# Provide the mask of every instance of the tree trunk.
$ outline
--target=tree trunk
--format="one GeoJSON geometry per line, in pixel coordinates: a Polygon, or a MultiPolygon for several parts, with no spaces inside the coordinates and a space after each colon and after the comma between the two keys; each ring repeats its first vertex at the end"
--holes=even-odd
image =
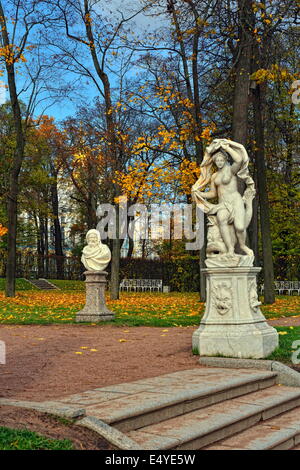
{"type": "MultiPolygon", "coordinates": [[[[108,136],[108,159],[111,163],[112,171],[112,175],[116,170],[120,170],[121,162],[121,156],[118,147],[118,138],[113,106],[112,107],[111,91],[111,87],[108,75],[104,72],[104,60],[99,61],[95,44],[94,35],[90,18],[90,4],[88,0],[84,0],[83,4],[85,13],[84,20],[87,37],[89,41],[89,49],[95,70],[103,85],[103,92],[105,104],[105,112],[106,128],[108,136]]],[[[120,254],[119,223],[119,208],[116,206],[116,215],[117,223],[116,238],[113,242],[112,258],[111,265],[111,299],[119,299],[119,276],[120,254]]],[[[119,196],[119,190],[117,187],[114,196],[119,196]]]]}
{"type": "Polygon", "coordinates": [[[275,302],[274,279],[274,272],[272,252],[272,246],[270,226],[269,204],[267,188],[266,167],[265,158],[264,125],[262,113],[261,87],[258,83],[256,86],[253,90],[253,104],[254,110],[255,132],[256,147],[255,156],[255,160],[257,172],[257,177],[259,197],[261,235],[262,239],[264,283],[264,302],[270,304],[275,302]]]}
{"type": "Polygon", "coordinates": [[[48,218],[46,215],[45,220],[44,228],[45,250],[45,277],[46,279],[49,278],[49,237],[48,222],[48,218]]]}
{"type": "Polygon", "coordinates": [[[129,243],[127,255],[127,258],[131,258],[133,253],[134,247],[134,241],[130,236],[129,239],[129,243]]]}
{"type": "Polygon", "coordinates": [[[245,146],[247,142],[248,126],[249,91],[250,75],[251,70],[252,40],[251,31],[249,31],[249,24],[251,24],[252,18],[252,0],[238,0],[239,10],[239,30],[238,34],[239,44],[237,53],[238,57],[235,69],[235,83],[233,104],[232,135],[233,140],[240,143],[245,146]]]}
{"type": "Polygon", "coordinates": [[[204,225],[204,244],[203,246],[200,250],[200,257],[199,261],[200,271],[200,301],[202,302],[206,302],[207,293],[206,290],[206,276],[205,276],[203,271],[206,267],[205,262],[206,257],[207,233],[207,223],[206,218],[205,216],[204,225]]]}
{"type": "Polygon", "coordinates": [[[144,239],[142,241],[142,259],[145,259],[146,257],[146,247],[147,241],[148,240],[144,239]]]}
{"type": "Polygon", "coordinates": [[[45,223],[44,219],[41,215],[39,218],[40,222],[39,227],[39,233],[38,254],[38,276],[39,278],[43,278],[45,274],[44,268],[45,256],[45,223]]]}
{"type": "MultiPolygon", "coordinates": [[[[253,28],[254,20],[252,4],[252,0],[238,0],[239,12],[239,23],[238,34],[239,44],[237,52],[237,60],[235,68],[235,82],[233,104],[232,133],[232,139],[246,147],[247,146],[248,128],[250,81],[252,58],[252,46],[253,40],[251,28],[253,28]]],[[[247,244],[257,246],[255,221],[252,218],[247,236],[247,244]]],[[[238,178],[238,190],[243,195],[245,188],[245,183],[238,178]]],[[[255,209],[256,200],[253,204],[253,208],[255,209]]]]}
{"type": "Polygon", "coordinates": [[[6,268],[6,280],[5,295],[8,297],[15,297],[15,284],[16,262],[16,245],[17,223],[17,206],[18,184],[18,177],[12,173],[10,179],[10,187],[7,206],[8,216],[8,252],[6,268]]]}
{"type": "Polygon", "coordinates": [[[90,193],[87,202],[87,226],[89,230],[91,229],[95,229],[97,225],[97,217],[96,213],[97,211],[96,204],[96,200],[94,194],[90,193]]]}
{"type": "MultiPolygon", "coordinates": [[[[59,216],[58,191],[57,193],[57,180],[51,185],[50,191],[51,197],[52,212],[54,217],[54,223],[53,221],[54,229],[54,238],[56,261],[56,273],[57,279],[64,279],[64,256],[62,242],[62,234],[59,216]]],[[[53,171],[51,175],[56,177],[53,171]]]]}
{"type": "Polygon", "coordinates": [[[111,290],[110,294],[111,300],[115,300],[119,299],[119,279],[120,257],[120,249],[119,226],[119,206],[117,203],[115,207],[116,211],[116,236],[113,240],[112,258],[111,263],[111,290]]]}
{"type": "MultiPolygon", "coordinates": [[[[257,193],[257,195],[253,201],[253,216],[250,224],[248,228],[249,241],[249,245],[252,250],[253,250],[255,258],[254,265],[257,266],[259,265],[259,248],[258,243],[259,221],[259,197],[257,193]]],[[[253,177],[255,184],[256,189],[257,187],[257,172],[255,167],[255,173],[253,177]]]]}
{"type": "MultiPolygon", "coordinates": [[[[12,108],[14,121],[14,127],[16,135],[16,147],[10,173],[10,183],[7,206],[8,208],[8,250],[6,276],[6,286],[5,293],[7,297],[15,297],[16,256],[17,217],[18,180],[24,156],[25,139],[24,136],[21,111],[18,99],[18,95],[16,86],[14,62],[6,60],[5,63],[10,100],[12,108]]],[[[6,17],[0,0],[0,21],[2,41],[3,46],[10,50],[11,46],[6,23],[6,17]]]]}

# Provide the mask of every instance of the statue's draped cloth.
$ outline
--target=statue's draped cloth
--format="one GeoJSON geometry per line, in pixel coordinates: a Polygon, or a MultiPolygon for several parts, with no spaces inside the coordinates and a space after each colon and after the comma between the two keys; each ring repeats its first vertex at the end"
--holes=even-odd
{"type": "Polygon", "coordinates": [[[98,244],[95,246],[86,245],[84,248],[83,247],[81,260],[87,270],[94,271],[100,271],[106,268],[111,259],[111,253],[109,247],[106,245],[101,243],[100,235],[98,231],[93,229],[88,232],[88,235],[92,233],[97,235],[98,240],[98,244]]]}

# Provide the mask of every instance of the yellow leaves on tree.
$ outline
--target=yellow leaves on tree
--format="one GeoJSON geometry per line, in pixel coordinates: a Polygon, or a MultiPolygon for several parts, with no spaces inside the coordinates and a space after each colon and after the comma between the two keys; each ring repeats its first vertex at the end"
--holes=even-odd
{"type": "Polygon", "coordinates": [[[13,63],[20,62],[26,62],[26,58],[24,56],[20,51],[21,51],[19,47],[13,44],[9,44],[9,45],[1,47],[0,48],[0,59],[2,58],[8,65],[12,65],[13,63]]]}
{"type": "Polygon", "coordinates": [[[269,69],[260,69],[253,73],[250,78],[260,84],[268,81],[272,82],[289,81],[293,81],[298,78],[300,74],[296,73],[297,74],[292,74],[286,69],[281,67],[277,64],[273,64],[269,69]]]}
{"type": "MultiPolygon", "coordinates": [[[[180,31],[176,28],[176,31],[175,31],[171,34],[176,37],[178,41],[189,38],[200,33],[210,26],[209,22],[207,20],[203,19],[200,17],[198,17],[194,25],[194,26],[188,28],[180,31]]],[[[217,33],[213,30],[209,31],[207,31],[206,35],[211,34],[215,34],[217,33]]],[[[173,26],[176,23],[172,22],[173,26]]]]}
{"type": "Polygon", "coordinates": [[[40,118],[39,119],[38,124],[35,128],[38,135],[38,136],[43,137],[48,140],[52,142],[55,142],[57,145],[62,146],[64,141],[65,141],[65,137],[61,131],[57,128],[54,122],[54,118],[46,115],[44,115],[40,118]]]}
{"type": "Polygon", "coordinates": [[[1,224],[0,225],[0,237],[4,235],[8,232],[8,229],[1,224]]]}
{"type": "Polygon", "coordinates": [[[96,172],[102,174],[103,170],[104,160],[105,160],[102,152],[101,146],[92,148],[83,144],[78,150],[74,152],[73,157],[73,176],[80,178],[82,177],[79,175],[84,175],[86,171],[91,171],[96,172]]]}
{"type": "MultiPolygon", "coordinates": [[[[136,155],[152,150],[169,151],[169,152],[181,150],[187,142],[194,140],[197,141],[205,141],[206,146],[211,141],[212,135],[215,131],[216,127],[214,123],[207,124],[203,129],[201,133],[197,134],[195,131],[196,126],[194,125],[191,117],[187,118],[186,113],[182,112],[182,122],[180,128],[172,128],[168,129],[162,125],[158,127],[156,135],[149,137],[142,136],[138,137],[132,148],[132,153],[136,155]]],[[[202,124],[207,123],[205,119],[202,124]]]]}
{"type": "Polygon", "coordinates": [[[149,171],[149,163],[144,162],[140,161],[135,161],[132,165],[128,167],[127,172],[116,171],[115,174],[114,183],[117,183],[120,187],[122,191],[127,198],[133,201],[142,201],[147,196],[152,196],[152,189],[154,184],[153,171],[149,171]]]}
{"type": "Polygon", "coordinates": [[[151,148],[155,148],[155,138],[146,136],[139,136],[136,141],[132,147],[131,153],[134,155],[139,155],[141,152],[150,150],[151,148]]]}
{"type": "Polygon", "coordinates": [[[254,12],[255,13],[259,11],[259,9],[261,10],[265,10],[266,7],[265,6],[262,2],[253,2],[252,4],[252,8],[254,12]]]}
{"type": "Polygon", "coordinates": [[[118,183],[124,195],[131,201],[146,202],[147,198],[151,198],[152,202],[165,196],[165,190],[168,185],[173,185],[175,181],[179,185],[178,190],[180,194],[190,194],[192,186],[198,178],[200,173],[200,169],[196,163],[184,158],[177,169],[163,161],[160,165],[154,165],[150,167],[148,163],[137,161],[131,166],[127,168],[127,172],[116,172],[115,183],[118,183]]]}
{"type": "MultiPolygon", "coordinates": [[[[152,107],[161,118],[160,122],[168,122],[158,126],[156,132],[150,136],[139,136],[133,146],[131,150],[132,155],[138,155],[149,150],[163,152],[178,153],[189,146],[193,146],[196,142],[203,141],[206,146],[209,143],[212,135],[215,131],[216,127],[214,123],[210,123],[205,119],[200,116],[196,116],[195,104],[183,93],[175,87],[171,79],[163,84],[160,76],[155,86],[155,93],[147,92],[145,84],[139,88],[139,95],[132,99],[132,94],[129,101],[145,103],[152,107]],[[173,124],[165,115],[165,110],[173,119],[173,124]]],[[[122,104],[118,102],[116,108],[121,108],[122,104]]]]}
{"type": "Polygon", "coordinates": [[[44,115],[37,120],[33,120],[34,124],[33,129],[33,138],[40,142],[40,143],[44,142],[44,149],[48,148],[48,151],[55,153],[55,165],[58,169],[62,164],[62,160],[64,156],[67,152],[67,146],[66,144],[67,138],[66,134],[57,127],[54,122],[54,118],[44,115]]]}
{"type": "Polygon", "coordinates": [[[176,172],[176,176],[180,183],[180,192],[186,194],[190,194],[192,185],[196,182],[200,175],[200,168],[196,163],[186,159],[184,159],[179,168],[176,172]]]}
{"type": "Polygon", "coordinates": [[[91,25],[92,25],[92,19],[90,13],[86,13],[84,16],[84,20],[86,24],[91,25]]]}
{"type": "MultiPolygon", "coordinates": [[[[216,127],[215,123],[211,123],[211,124],[204,128],[200,136],[195,136],[195,140],[199,141],[201,140],[205,140],[207,145],[212,139],[212,134],[216,131],[216,127]]],[[[204,121],[202,122],[206,122],[208,121],[204,121]]]]}

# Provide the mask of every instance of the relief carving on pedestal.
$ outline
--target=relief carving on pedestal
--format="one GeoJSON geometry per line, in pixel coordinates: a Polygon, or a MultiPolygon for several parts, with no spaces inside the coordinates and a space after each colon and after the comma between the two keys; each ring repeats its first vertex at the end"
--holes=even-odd
{"type": "Polygon", "coordinates": [[[219,282],[214,282],[212,285],[212,294],[213,304],[220,315],[224,315],[228,313],[232,306],[232,287],[230,281],[221,281],[219,282]]]}
{"type": "Polygon", "coordinates": [[[251,309],[255,312],[257,312],[258,308],[261,304],[262,303],[258,300],[257,289],[257,285],[255,277],[254,279],[251,279],[249,283],[249,302],[251,309]]]}

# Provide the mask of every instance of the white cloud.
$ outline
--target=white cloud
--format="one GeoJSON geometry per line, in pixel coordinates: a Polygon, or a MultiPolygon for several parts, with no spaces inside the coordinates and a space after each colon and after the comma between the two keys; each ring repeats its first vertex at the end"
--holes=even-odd
{"type": "Polygon", "coordinates": [[[0,80],[0,105],[5,103],[7,99],[6,96],[6,87],[4,82],[0,80]]]}
{"type": "MultiPolygon", "coordinates": [[[[122,17],[127,18],[140,11],[145,4],[140,0],[100,0],[93,4],[93,9],[99,14],[104,16],[113,23],[120,21],[122,17]]],[[[130,26],[135,27],[135,31],[137,35],[144,32],[145,30],[149,33],[153,33],[156,29],[166,23],[166,19],[161,16],[150,16],[149,11],[138,13],[130,22],[130,26]]],[[[154,11],[152,8],[151,12],[153,15],[154,11]]]]}

